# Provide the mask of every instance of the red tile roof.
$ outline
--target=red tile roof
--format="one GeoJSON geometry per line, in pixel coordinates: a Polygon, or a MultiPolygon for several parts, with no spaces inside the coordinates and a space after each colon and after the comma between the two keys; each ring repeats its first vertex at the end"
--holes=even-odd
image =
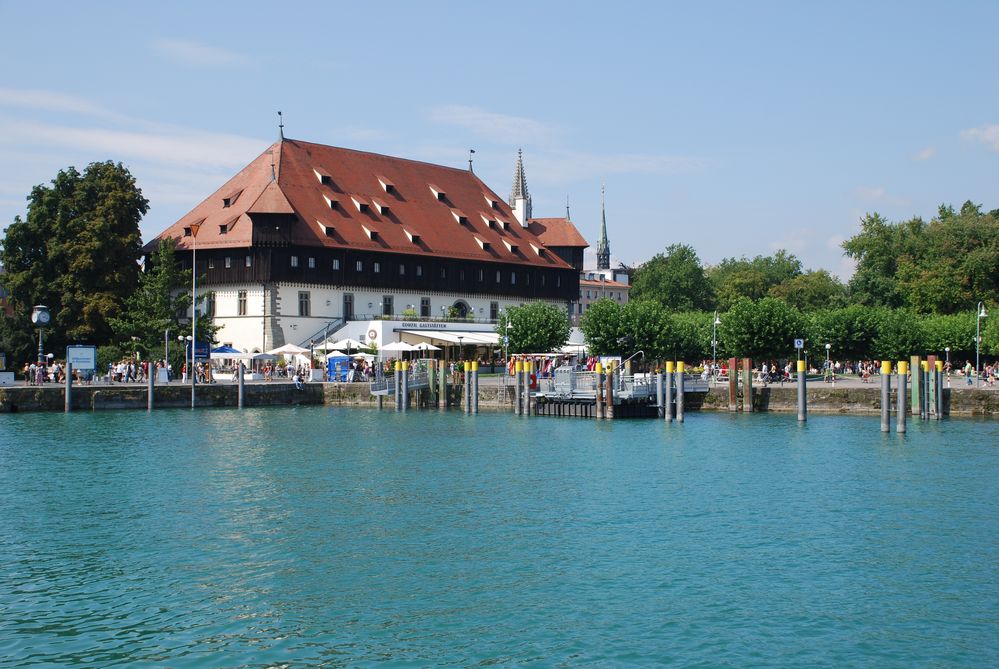
{"type": "Polygon", "coordinates": [[[573,223],[568,218],[531,218],[529,222],[529,230],[540,239],[547,247],[588,247],[589,245],[579,232],[573,223]]]}
{"type": "Polygon", "coordinates": [[[616,288],[624,290],[630,290],[631,285],[611,280],[603,280],[605,281],[580,278],[579,282],[581,287],[583,286],[590,287],[597,287],[616,288]]]}
{"type": "Polygon", "coordinates": [[[561,220],[569,226],[580,246],[587,245],[566,219],[538,219],[527,229],[517,224],[510,207],[470,171],[383,155],[287,139],[274,144],[204,201],[157,237],[176,236],[179,250],[188,248],[192,238],[183,236],[183,229],[198,220],[205,220],[196,240],[199,248],[249,247],[252,239],[253,215],[273,213],[297,215],[298,222],[291,227],[291,243],[297,245],[393,252],[568,269],[572,267],[554,254],[525,253],[530,244],[551,244],[537,234],[548,229],[544,222],[561,220]],[[486,200],[497,202],[488,216],[499,223],[492,229],[478,216],[467,216],[465,212],[481,212],[486,200]],[[383,214],[374,206],[361,213],[352,201],[379,202],[389,207],[383,214]],[[459,225],[453,212],[466,216],[467,222],[459,225]],[[239,195],[224,208],[223,200],[234,193],[239,195]],[[230,223],[227,234],[219,234],[219,225],[230,223]],[[392,183],[392,192],[386,192],[381,182],[392,183]],[[410,240],[410,234],[419,236],[419,247],[410,240]],[[366,231],[377,230],[377,239],[371,239],[366,231]],[[431,189],[445,194],[438,201],[431,189]],[[335,232],[327,236],[323,227],[332,227],[335,232]],[[330,206],[329,199],[339,203],[335,209],[330,206]],[[484,249],[477,239],[489,243],[484,249]]]}

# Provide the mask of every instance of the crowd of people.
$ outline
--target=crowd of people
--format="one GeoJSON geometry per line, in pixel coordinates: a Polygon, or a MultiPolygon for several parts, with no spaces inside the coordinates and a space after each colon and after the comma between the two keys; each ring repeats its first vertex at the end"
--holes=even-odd
{"type": "MultiPolygon", "coordinates": [[[[875,376],[881,376],[881,360],[844,361],[822,360],[820,366],[809,365],[806,373],[811,376],[821,375],[824,382],[834,382],[838,379],[851,378],[858,379],[863,383],[872,383],[875,376]]],[[[792,382],[797,379],[796,364],[794,360],[786,360],[782,365],[775,361],[765,361],[753,370],[753,382],[763,384],[792,382]]],[[[967,361],[962,367],[954,368],[950,362],[943,363],[943,371],[949,383],[954,376],[964,379],[966,385],[972,385],[975,380],[975,367],[971,361],[967,361]]],[[[702,365],[702,379],[728,380],[729,372],[727,361],[719,361],[703,360],[702,365]]],[[[983,365],[980,376],[981,384],[994,388],[999,377],[999,362],[983,365]]],[[[893,363],[892,367],[897,373],[897,363],[893,363]]]]}

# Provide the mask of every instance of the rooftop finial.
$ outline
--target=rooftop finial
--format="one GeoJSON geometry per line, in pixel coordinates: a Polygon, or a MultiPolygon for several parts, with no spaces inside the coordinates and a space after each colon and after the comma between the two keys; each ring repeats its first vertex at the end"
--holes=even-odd
{"type": "Polygon", "coordinates": [[[472,156],[476,153],[474,149],[470,149],[469,152],[469,157],[468,161],[469,167],[469,172],[470,172],[474,173],[473,166],[473,160],[472,156]]]}
{"type": "Polygon", "coordinates": [[[567,220],[571,220],[570,211],[569,196],[567,193],[566,198],[566,218],[567,220]]]}
{"type": "Polygon", "coordinates": [[[277,112],[279,119],[279,137],[282,142],[284,139],[283,127],[284,129],[282,112],[280,110],[277,112]]]}

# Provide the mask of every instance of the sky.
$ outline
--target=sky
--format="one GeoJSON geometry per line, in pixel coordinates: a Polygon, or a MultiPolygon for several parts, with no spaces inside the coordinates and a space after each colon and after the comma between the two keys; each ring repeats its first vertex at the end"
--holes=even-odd
{"type": "Polygon", "coordinates": [[[509,197],[518,148],[522,150],[535,217],[564,216],[568,199],[572,219],[593,248],[599,238],[602,184],[613,263],[640,264],[675,243],[690,244],[705,264],[789,250],[810,267],[848,278],[853,267],[840,248],[866,213],[877,212],[893,221],[933,217],[939,205],[972,202],[999,209],[999,50],[995,49],[998,2],[502,2],[111,2],[0,2],[0,226],[24,214],[31,187],[50,181],[60,169],[110,159],[128,166],[151,205],[141,227],[147,241],[185,214],[277,139],[277,110],[283,111],[286,137],[462,167],[474,148],[474,170],[498,195],[509,197]]]}

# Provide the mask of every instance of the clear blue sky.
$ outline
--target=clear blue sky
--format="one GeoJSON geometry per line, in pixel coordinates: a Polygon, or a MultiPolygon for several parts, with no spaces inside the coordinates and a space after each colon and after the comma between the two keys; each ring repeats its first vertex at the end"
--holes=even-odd
{"type": "Polygon", "coordinates": [[[857,3],[319,2],[17,3],[0,1],[0,223],[24,213],[26,194],[65,166],[119,159],[131,169],[152,205],[142,227],[147,240],[185,213],[276,139],[276,109],[284,111],[288,137],[459,166],[474,147],[476,172],[500,195],[509,195],[517,149],[522,146],[536,216],[563,216],[568,195],[576,224],[594,247],[600,226],[600,183],[606,183],[609,232],[614,259],[630,264],[644,261],[673,242],[692,244],[705,262],[787,248],[812,267],[850,274],[838,244],[856,232],[863,213],[877,210],[892,220],[933,215],[939,204],[970,200],[999,209],[999,50],[995,49],[999,3],[857,3]]]}

